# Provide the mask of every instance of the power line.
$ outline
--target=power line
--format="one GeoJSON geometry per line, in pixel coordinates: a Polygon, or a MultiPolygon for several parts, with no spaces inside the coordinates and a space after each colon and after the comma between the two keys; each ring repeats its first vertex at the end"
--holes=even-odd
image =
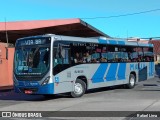
{"type": "Polygon", "coordinates": [[[105,17],[94,17],[84,18],[80,18],[83,19],[105,19],[110,18],[123,17],[135,15],[147,13],[152,12],[160,11],[160,8],[156,9],[154,9],[146,11],[138,12],[134,13],[130,13],[126,14],[116,15],[105,17]]]}

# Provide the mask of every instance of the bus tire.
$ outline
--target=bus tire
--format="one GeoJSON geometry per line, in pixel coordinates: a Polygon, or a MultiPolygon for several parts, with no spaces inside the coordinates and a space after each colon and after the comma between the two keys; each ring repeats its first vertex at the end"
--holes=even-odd
{"type": "Polygon", "coordinates": [[[125,86],[129,89],[131,89],[135,87],[136,78],[134,74],[130,74],[129,79],[129,83],[125,86]]]}
{"type": "Polygon", "coordinates": [[[71,96],[74,98],[80,97],[83,96],[86,90],[86,86],[85,82],[80,79],[77,79],[74,85],[74,91],[71,92],[71,96]]]}

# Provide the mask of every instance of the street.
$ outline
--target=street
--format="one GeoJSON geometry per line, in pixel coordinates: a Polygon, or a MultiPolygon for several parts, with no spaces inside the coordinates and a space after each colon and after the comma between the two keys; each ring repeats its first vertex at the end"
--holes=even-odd
{"type": "MultiPolygon", "coordinates": [[[[53,97],[49,98],[45,98],[44,96],[40,95],[29,95],[14,93],[14,91],[13,90],[5,91],[1,91],[0,94],[0,111],[160,111],[160,86],[144,86],[144,84],[153,84],[160,85],[160,80],[157,76],[153,79],[147,80],[148,81],[139,82],[134,89],[126,89],[122,87],[108,88],[102,88],[88,91],[85,95],[80,98],[70,98],[69,96],[65,95],[57,95],[53,97]]],[[[125,116],[121,116],[121,119],[125,119],[125,116]]],[[[73,119],[71,118],[65,117],[63,118],[66,119],[73,119]]],[[[119,118],[115,116],[116,117],[113,118],[118,120],[119,118]]],[[[107,119],[102,117],[101,117],[101,119],[107,119]]],[[[112,115],[110,119],[113,119],[112,115]]],[[[59,117],[55,119],[60,119],[59,117]]],[[[79,119],[75,117],[74,119],[79,119]]],[[[84,117],[86,116],[81,116],[84,117]]],[[[88,119],[90,118],[85,118],[88,119]]]]}

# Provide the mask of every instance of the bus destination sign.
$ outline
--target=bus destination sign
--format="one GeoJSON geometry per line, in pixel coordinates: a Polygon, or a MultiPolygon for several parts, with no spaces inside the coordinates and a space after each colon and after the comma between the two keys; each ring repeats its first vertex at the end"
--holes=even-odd
{"type": "Polygon", "coordinates": [[[17,46],[21,46],[30,45],[37,45],[46,44],[50,43],[50,38],[35,38],[37,39],[34,38],[32,39],[26,39],[20,40],[18,41],[17,46]]]}

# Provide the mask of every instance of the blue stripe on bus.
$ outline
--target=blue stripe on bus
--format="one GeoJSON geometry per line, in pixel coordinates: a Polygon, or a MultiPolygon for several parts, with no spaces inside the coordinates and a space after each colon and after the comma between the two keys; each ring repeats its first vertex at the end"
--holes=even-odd
{"type": "Polygon", "coordinates": [[[98,39],[98,42],[101,43],[107,44],[107,40],[98,39]]]}
{"type": "Polygon", "coordinates": [[[113,40],[108,40],[109,42],[109,44],[117,44],[117,41],[113,40]]]}
{"type": "Polygon", "coordinates": [[[149,76],[153,76],[154,70],[154,62],[149,62],[149,76]]]}
{"type": "Polygon", "coordinates": [[[149,76],[152,76],[151,72],[153,71],[150,69],[152,69],[152,65],[150,61],[149,63],[149,76]]]}
{"type": "Polygon", "coordinates": [[[44,86],[39,86],[38,91],[37,93],[40,94],[53,94],[54,92],[54,83],[49,83],[51,84],[42,85],[44,86]]]}
{"type": "Polygon", "coordinates": [[[105,64],[100,64],[100,65],[95,73],[92,78],[92,81],[93,83],[104,82],[104,79],[103,78],[108,66],[108,64],[103,63],[105,64]]]}
{"type": "Polygon", "coordinates": [[[153,61],[152,63],[152,76],[154,76],[155,70],[155,65],[153,61]]]}
{"type": "Polygon", "coordinates": [[[151,76],[151,62],[149,62],[149,76],[151,76]]]}
{"type": "Polygon", "coordinates": [[[121,45],[125,45],[125,41],[118,41],[118,44],[121,45]]]}
{"type": "Polygon", "coordinates": [[[125,41],[120,41],[112,40],[108,40],[98,39],[99,44],[100,43],[107,44],[109,41],[109,44],[114,44],[125,45],[125,41]],[[118,42],[118,43],[117,44],[117,42],[118,42]]]}
{"type": "Polygon", "coordinates": [[[125,79],[126,65],[126,63],[121,63],[119,64],[118,75],[118,80],[120,80],[125,79]]]}
{"type": "Polygon", "coordinates": [[[24,83],[24,81],[20,81],[18,86],[14,86],[15,90],[15,92],[19,93],[20,92],[22,91],[19,91],[19,88],[24,88],[25,87],[27,89],[34,88],[38,90],[39,91],[37,91],[34,93],[32,94],[53,94],[54,92],[54,83],[50,83],[45,85],[39,85],[38,82],[25,81],[24,83]],[[38,84],[35,84],[36,83],[38,84]]]}
{"type": "Polygon", "coordinates": [[[116,73],[118,65],[118,63],[111,63],[110,67],[106,76],[106,80],[109,81],[116,80],[116,73]]]}

